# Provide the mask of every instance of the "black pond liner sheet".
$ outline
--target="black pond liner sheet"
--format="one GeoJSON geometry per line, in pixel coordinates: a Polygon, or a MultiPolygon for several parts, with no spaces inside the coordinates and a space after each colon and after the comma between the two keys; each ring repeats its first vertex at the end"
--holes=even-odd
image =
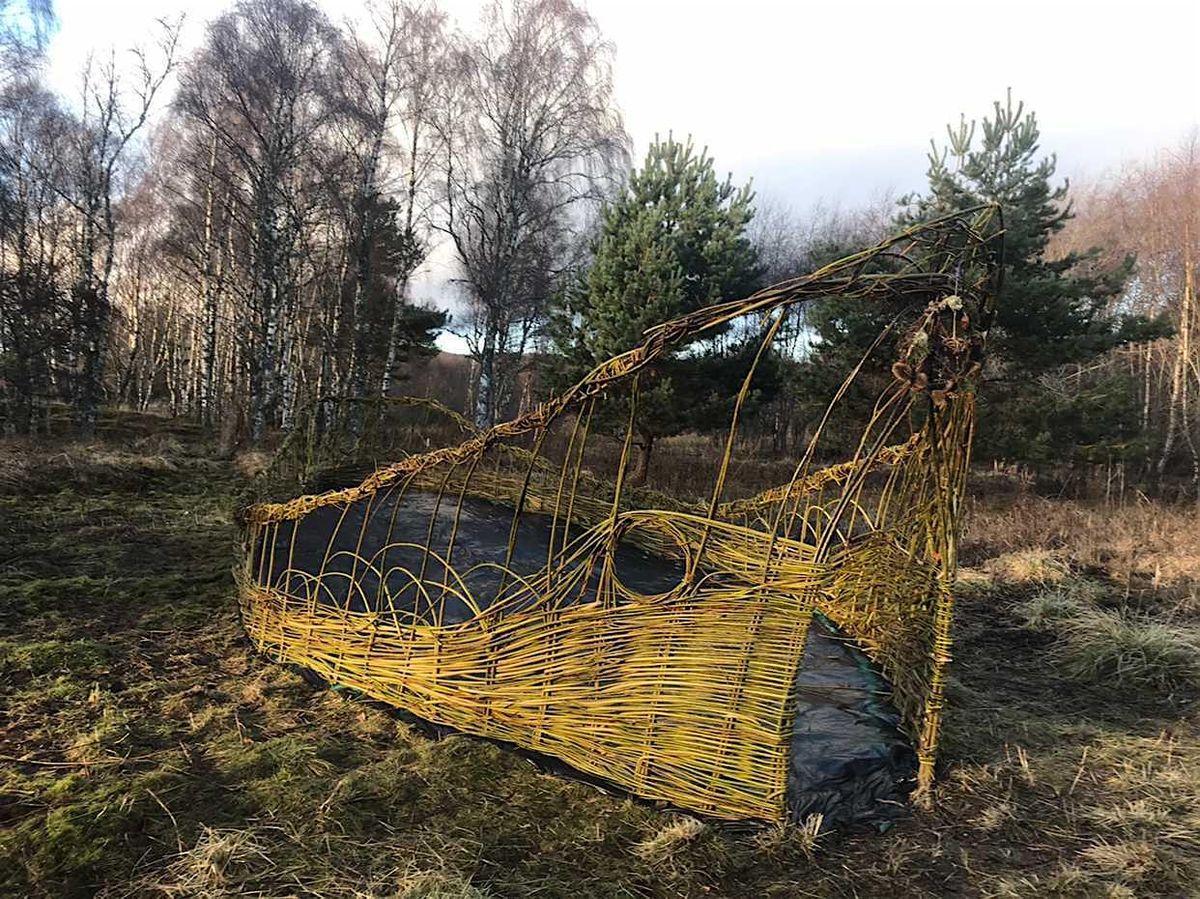
{"type": "MultiPolygon", "coordinates": [[[[796,677],[798,695],[788,785],[788,805],[793,821],[820,812],[828,824],[863,823],[895,816],[912,787],[917,763],[909,739],[900,731],[898,715],[888,699],[890,687],[868,658],[819,613],[809,628],[805,652],[796,677]]],[[[288,570],[314,575],[324,567],[322,601],[359,611],[375,608],[380,592],[379,576],[354,558],[373,558],[388,544],[416,544],[388,549],[384,566],[395,609],[413,598],[412,576],[397,569],[419,572],[424,564],[423,581],[428,585],[441,584],[444,572],[439,560],[424,553],[431,517],[435,515],[432,550],[444,555],[453,527],[459,497],[411,490],[404,494],[397,511],[394,497],[383,493],[349,506],[323,506],[295,522],[282,522],[277,535],[270,583],[289,589],[288,570]],[[365,531],[362,527],[364,514],[370,514],[365,531]],[[338,535],[327,555],[335,528],[338,535]]],[[[451,564],[461,573],[481,563],[505,563],[513,508],[467,496],[463,499],[451,564]]],[[[617,546],[615,564],[619,579],[630,588],[646,594],[666,593],[683,577],[682,565],[623,542],[617,546]]],[[[551,517],[527,512],[520,518],[510,569],[521,576],[534,573],[546,564],[551,517]]],[[[478,603],[495,596],[503,577],[496,568],[475,568],[464,579],[478,603]]],[[[471,612],[453,596],[447,600],[443,621],[448,624],[467,620],[471,612]]],[[[292,574],[291,590],[304,593],[300,575],[292,574]]]]}

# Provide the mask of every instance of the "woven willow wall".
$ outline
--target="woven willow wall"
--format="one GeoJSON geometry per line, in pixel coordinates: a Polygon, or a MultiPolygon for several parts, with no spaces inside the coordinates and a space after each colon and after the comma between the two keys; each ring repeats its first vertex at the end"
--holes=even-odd
{"type": "Polygon", "coordinates": [[[812,612],[818,609],[858,643],[892,683],[893,701],[918,752],[920,791],[931,784],[950,640],[957,537],[974,417],[973,397],[995,285],[998,215],[990,206],[924,224],[809,275],[654,327],[641,345],[602,364],[575,386],[522,416],[464,441],[381,468],[356,487],[249,508],[240,588],[244,625],[260,651],[437,723],[544,752],[641,795],[722,818],[784,820],[796,683],[812,612]],[[832,297],[911,312],[875,345],[898,353],[891,374],[844,462],[821,465],[828,424],[864,371],[851,370],[786,483],[755,496],[726,499],[726,480],[756,374],[789,317],[807,300],[832,297]],[[724,455],[704,504],[687,503],[627,484],[640,394],[670,352],[733,325],[757,327],[762,343],[730,414],[724,455]],[[489,596],[474,595],[481,572],[455,558],[459,519],[467,496],[499,501],[512,509],[506,561],[489,563],[489,596]],[[644,594],[622,582],[614,556],[630,544],[678,565],[679,583],[662,593],[644,594]],[[549,532],[544,565],[521,572],[510,566],[522,516],[541,515],[549,532]],[[425,542],[365,539],[385,508],[389,528],[406,515],[428,517],[425,542]],[[335,518],[320,566],[296,564],[305,527],[317,514],[335,518]],[[588,448],[612,437],[613,409],[626,418],[611,478],[593,473],[588,448]],[[447,513],[455,520],[448,537],[434,526],[447,513]],[[438,497],[432,511],[412,499],[419,493],[438,497]]]}

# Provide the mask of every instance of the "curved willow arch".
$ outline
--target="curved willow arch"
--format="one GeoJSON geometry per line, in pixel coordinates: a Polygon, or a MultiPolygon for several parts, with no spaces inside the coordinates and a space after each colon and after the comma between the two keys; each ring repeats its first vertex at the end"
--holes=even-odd
{"type": "Polygon", "coordinates": [[[989,205],[924,223],[803,277],[777,284],[742,300],[719,303],[648,329],[641,344],[599,365],[574,386],[516,418],[462,441],[380,468],[354,487],[248,507],[240,593],[245,628],[261,651],[436,722],[540,751],[641,794],[719,817],[782,820],[786,815],[787,766],[799,668],[811,615],[818,610],[857,643],[891,681],[893,702],[917,751],[919,791],[932,783],[950,638],[957,542],[974,419],[974,394],[997,287],[1000,228],[998,209],[989,205]],[[725,498],[733,451],[755,377],[788,315],[808,300],[832,297],[863,302],[887,301],[908,314],[902,333],[885,331],[872,349],[897,345],[896,365],[844,461],[823,465],[827,425],[865,371],[865,360],[848,372],[787,482],[749,497],[725,498]],[[705,503],[690,503],[630,485],[627,473],[642,383],[670,353],[738,322],[756,322],[762,340],[734,401],[724,451],[705,503]],[[471,497],[492,501],[509,534],[503,561],[461,559],[460,525],[471,497]],[[680,577],[665,589],[640,590],[620,573],[622,554],[637,549],[673,562],[680,577]],[[592,470],[599,410],[614,404],[628,418],[609,478],[592,470]],[[538,564],[516,564],[532,526],[543,536],[538,564]],[[297,546],[316,540],[317,572],[296,567],[297,546]],[[408,519],[418,519],[424,545],[393,534],[408,519]]]}

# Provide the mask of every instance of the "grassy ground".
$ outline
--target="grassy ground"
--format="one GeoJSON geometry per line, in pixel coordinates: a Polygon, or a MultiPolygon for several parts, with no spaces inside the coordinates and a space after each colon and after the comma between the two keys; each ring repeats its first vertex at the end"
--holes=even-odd
{"type": "Polygon", "coordinates": [[[386,713],[319,689],[255,656],[239,631],[231,574],[236,533],[231,514],[247,485],[236,466],[212,460],[192,434],[145,421],[141,439],[56,450],[8,444],[0,454],[0,895],[527,897],[531,896],[1182,896],[1200,893],[1200,527],[1195,516],[1145,505],[1110,511],[1012,493],[975,504],[967,541],[954,670],[936,809],[900,820],[884,833],[730,828],[602,793],[589,786],[541,774],[528,762],[491,744],[462,737],[433,741],[386,713]]]}

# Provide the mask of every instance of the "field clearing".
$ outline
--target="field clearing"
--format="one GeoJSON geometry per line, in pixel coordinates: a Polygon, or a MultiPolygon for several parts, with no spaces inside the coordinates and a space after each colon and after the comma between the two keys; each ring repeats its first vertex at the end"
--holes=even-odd
{"type": "Polygon", "coordinates": [[[816,834],[815,828],[757,829],[717,825],[541,773],[524,757],[465,736],[436,740],[386,712],[321,689],[255,655],[240,631],[231,572],[237,535],[232,514],[252,489],[243,466],[216,460],[190,430],[151,422],[144,436],[47,452],[19,443],[2,447],[0,515],[0,894],[29,895],[521,897],[526,896],[1184,896],[1200,891],[1200,534],[1195,511],[1137,503],[1113,510],[998,489],[973,499],[964,546],[955,654],[936,808],[911,814],[886,828],[816,834]]]}

